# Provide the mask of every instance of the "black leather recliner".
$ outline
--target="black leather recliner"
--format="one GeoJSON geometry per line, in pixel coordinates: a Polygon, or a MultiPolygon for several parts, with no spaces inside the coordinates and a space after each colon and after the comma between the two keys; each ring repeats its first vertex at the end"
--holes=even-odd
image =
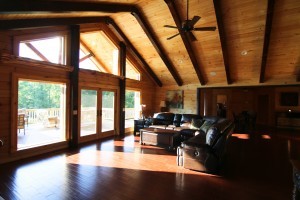
{"type": "Polygon", "coordinates": [[[188,169],[210,173],[218,173],[226,151],[226,144],[228,141],[228,139],[232,133],[234,128],[234,123],[231,121],[224,118],[212,117],[204,117],[205,120],[210,120],[215,123],[211,126],[206,133],[200,130],[199,134],[185,141],[178,147],[177,152],[177,163],[178,165],[188,169]]]}

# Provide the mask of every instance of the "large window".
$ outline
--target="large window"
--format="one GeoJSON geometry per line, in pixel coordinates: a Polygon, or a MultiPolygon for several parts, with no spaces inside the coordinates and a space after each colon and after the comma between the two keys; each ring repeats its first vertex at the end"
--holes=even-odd
{"type": "Polygon", "coordinates": [[[34,80],[28,80],[18,79],[18,112],[16,118],[17,124],[17,128],[16,132],[17,136],[17,150],[25,149],[66,140],[66,84],[60,83],[43,82],[34,80]]]}
{"type": "Polygon", "coordinates": [[[66,63],[65,54],[65,37],[63,36],[53,36],[55,37],[50,37],[38,39],[26,40],[21,40],[18,47],[19,49],[19,53],[18,51],[19,56],[34,59],[36,60],[49,62],[59,64],[64,64],[66,63]]]}

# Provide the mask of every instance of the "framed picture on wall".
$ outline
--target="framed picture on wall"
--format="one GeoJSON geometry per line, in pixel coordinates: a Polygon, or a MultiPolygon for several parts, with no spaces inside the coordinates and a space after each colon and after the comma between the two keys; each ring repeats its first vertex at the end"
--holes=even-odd
{"type": "Polygon", "coordinates": [[[171,90],[166,92],[166,104],[167,108],[174,108],[183,109],[183,90],[171,90]]]}

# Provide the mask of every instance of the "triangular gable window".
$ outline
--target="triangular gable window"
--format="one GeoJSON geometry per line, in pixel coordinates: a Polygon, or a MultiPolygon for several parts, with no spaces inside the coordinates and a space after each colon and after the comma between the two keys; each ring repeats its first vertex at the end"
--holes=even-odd
{"type": "Polygon", "coordinates": [[[91,52],[87,52],[87,51],[81,44],[80,49],[80,58],[79,67],[83,69],[87,69],[97,71],[101,71],[100,69],[102,68],[100,64],[94,59],[94,54],[91,52]]]}
{"type": "Polygon", "coordinates": [[[126,59],[126,78],[132,79],[140,81],[140,73],[128,59],[126,59]]]}
{"type": "Polygon", "coordinates": [[[99,71],[116,75],[119,75],[118,64],[119,50],[114,44],[106,35],[103,31],[95,31],[91,32],[84,32],[80,34],[80,39],[81,47],[82,54],[80,58],[83,59],[85,55],[88,58],[84,60],[87,63],[83,64],[80,63],[80,68],[90,69],[99,71]],[[97,67],[98,69],[94,68],[97,67]]]}

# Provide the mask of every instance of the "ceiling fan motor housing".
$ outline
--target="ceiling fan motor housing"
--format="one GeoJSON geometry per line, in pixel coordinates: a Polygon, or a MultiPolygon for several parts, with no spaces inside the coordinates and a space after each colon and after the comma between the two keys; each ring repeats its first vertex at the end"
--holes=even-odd
{"type": "Polygon", "coordinates": [[[181,27],[183,31],[187,32],[193,30],[194,26],[193,28],[193,24],[192,26],[190,22],[192,21],[190,20],[186,20],[182,22],[182,27],[181,27]]]}

